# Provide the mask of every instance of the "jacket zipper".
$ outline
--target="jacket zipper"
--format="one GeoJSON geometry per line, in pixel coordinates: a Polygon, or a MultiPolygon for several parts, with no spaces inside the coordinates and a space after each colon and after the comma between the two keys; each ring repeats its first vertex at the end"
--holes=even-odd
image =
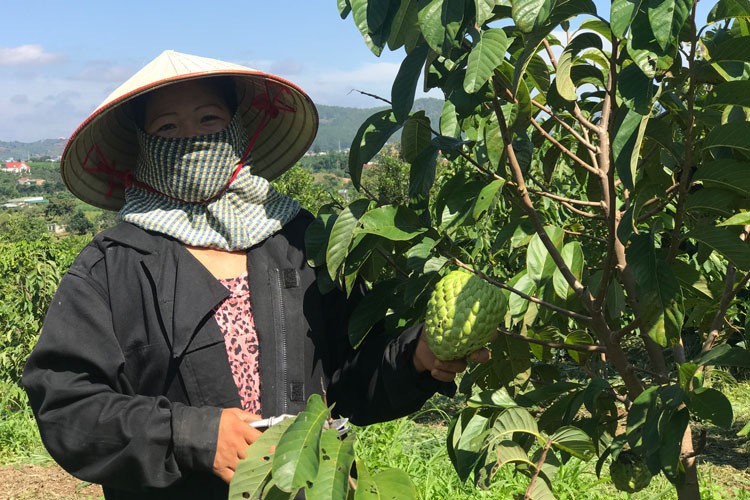
{"type": "Polygon", "coordinates": [[[282,384],[281,391],[281,404],[280,413],[288,413],[288,373],[287,344],[285,313],[285,306],[283,298],[283,290],[280,269],[275,269],[276,286],[276,290],[278,309],[278,323],[277,331],[280,336],[278,344],[280,353],[281,363],[282,384]]]}

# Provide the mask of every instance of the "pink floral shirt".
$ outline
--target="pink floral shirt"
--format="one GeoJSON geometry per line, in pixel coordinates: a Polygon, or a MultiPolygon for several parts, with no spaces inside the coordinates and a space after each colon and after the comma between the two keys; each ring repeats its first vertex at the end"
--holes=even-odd
{"type": "Polygon", "coordinates": [[[230,296],[221,303],[215,310],[215,318],[224,336],[227,353],[234,381],[238,388],[244,410],[260,415],[261,411],[260,390],[260,381],[258,361],[259,345],[249,299],[250,295],[247,272],[235,278],[219,279],[220,283],[229,290],[230,296]]]}

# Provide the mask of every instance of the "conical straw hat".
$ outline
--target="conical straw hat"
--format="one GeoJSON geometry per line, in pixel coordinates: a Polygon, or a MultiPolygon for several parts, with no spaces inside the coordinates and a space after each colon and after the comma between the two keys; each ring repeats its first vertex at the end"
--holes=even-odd
{"type": "Polygon", "coordinates": [[[316,135],[318,124],[317,110],[308,95],[295,85],[277,76],[227,62],[170,51],[165,51],[116,89],[77,129],[70,138],[64,150],[61,161],[61,175],[66,185],[75,196],[92,205],[109,210],[119,210],[124,200],[124,192],[136,163],[138,148],[135,124],[129,108],[123,104],[154,89],[185,80],[222,76],[234,77],[237,94],[237,108],[249,138],[258,135],[251,153],[250,165],[254,174],[272,180],[290,168],[308,149],[316,135]]]}

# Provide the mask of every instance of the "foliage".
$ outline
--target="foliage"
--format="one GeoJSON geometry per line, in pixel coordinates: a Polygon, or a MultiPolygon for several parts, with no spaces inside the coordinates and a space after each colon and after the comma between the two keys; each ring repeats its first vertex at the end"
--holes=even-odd
{"type": "Polygon", "coordinates": [[[83,210],[77,209],[70,217],[67,224],[68,230],[73,233],[78,235],[82,235],[90,233],[94,230],[94,226],[87,217],[83,210]]]}
{"type": "Polygon", "coordinates": [[[345,499],[351,494],[356,499],[401,498],[405,500],[416,499],[416,491],[408,475],[398,469],[388,469],[371,473],[364,462],[355,458],[354,448],[356,437],[352,433],[340,435],[336,427],[325,425],[332,423],[329,410],[320,395],[312,395],[308,401],[305,409],[300,414],[269,427],[247,450],[247,455],[239,464],[230,485],[229,499],[260,498],[291,498],[304,489],[306,499],[345,499]],[[356,461],[356,482],[350,474],[356,461]]]}
{"type": "Polygon", "coordinates": [[[364,186],[363,167],[401,130],[402,156],[409,165],[408,200],[356,199],[341,210],[325,206],[308,234],[309,256],[343,290],[362,278],[373,289],[350,322],[350,338],[356,346],[381,319],[393,331],[424,319],[425,303],[433,284],[453,268],[465,268],[505,291],[510,308],[492,344],[492,362],[472,368],[460,387],[472,400],[452,423],[447,449],[459,477],[482,485],[493,481],[499,467],[510,467],[529,478],[527,496],[546,499],[554,493],[553,476],[571,456],[597,457],[597,471],[623,451],[645,460],[650,471],[672,481],[680,498],[698,498],[698,486],[692,430],[697,421],[729,428],[734,414],[726,395],[703,383],[712,365],[746,369],[750,362],[744,339],[750,266],[748,201],[750,193],[749,52],[744,49],[750,30],[750,2],[721,0],[709,12],[706,26],[698,26],[696,1],[672,0],[655,3],[615,0],[604,14],[589,0],[536,1],[458,0],[337,0],[342,19],[351,16],[373,54],[404,48],[406,54],[392,87],[391,106],[366,118],[353,139],[348,166],[354,187],[364,186]],[[415,89],[421,75],[426,89],[440,89],[447,98],[438,123],[413,108],[415,89]],[[439,152],[452,163],[443,170],[436,169],[439,152]]]}
{"type": "Polygon", "coordinates": [[[21,240],[11,243],[0,243],[0,273],[4,278],[0,285],[0,293],[4,299],[0,303],[0,382],[15,383],[19,381],[24,362],[37,340],[46,311],[62,276],[88,239],[84,237],[70,237],[60,240],[47,237],[34,241],[21,240]]]}
{"type": "Polygon", "coordinates": [[[317,212],[321,206],[331,201],[333,196],[315,183],[312,174],[298,166],[294,166],[271,184],[280,192],[300,202],[303,208],[313,213],[317,212]]]}
{"type": "Polygon", "coordinates": [[[49,460],[49,456],[44,449],[39,434],[31,409],[27,403],[27,397],[20,386],[14,383],[0,380],[0,464],[38,462],[44,462],[49,460]]]}
{"type": "Polygon", "coordinates": [[[33,209],[29,209],[22,213],[14,210],[0,213],[0,243],[5,242],[32,241],[43,239],[47,236],[47,224],[44,218],[33,209]]]}

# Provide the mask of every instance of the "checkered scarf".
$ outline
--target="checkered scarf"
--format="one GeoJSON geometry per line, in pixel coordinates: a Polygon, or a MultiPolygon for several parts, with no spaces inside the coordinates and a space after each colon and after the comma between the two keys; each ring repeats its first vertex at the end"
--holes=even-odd
{"type": "Polygon", "coordinates": [[[253,175],[249,165],[245,165],[243,149],[249,140],[236,114],[227,128],[215,134],[186,138],[168,138],[151,135],[139,130],[140,155],[135,171],[135,183],[125,191],[125,203],[119,213],[119,218],[143,228],[171,236],[188,245],[229,250],[246,249],[262,241],[279,230],[296,215],[300,208],[297,202],[275,190],[266,179],[253,175]]]}

